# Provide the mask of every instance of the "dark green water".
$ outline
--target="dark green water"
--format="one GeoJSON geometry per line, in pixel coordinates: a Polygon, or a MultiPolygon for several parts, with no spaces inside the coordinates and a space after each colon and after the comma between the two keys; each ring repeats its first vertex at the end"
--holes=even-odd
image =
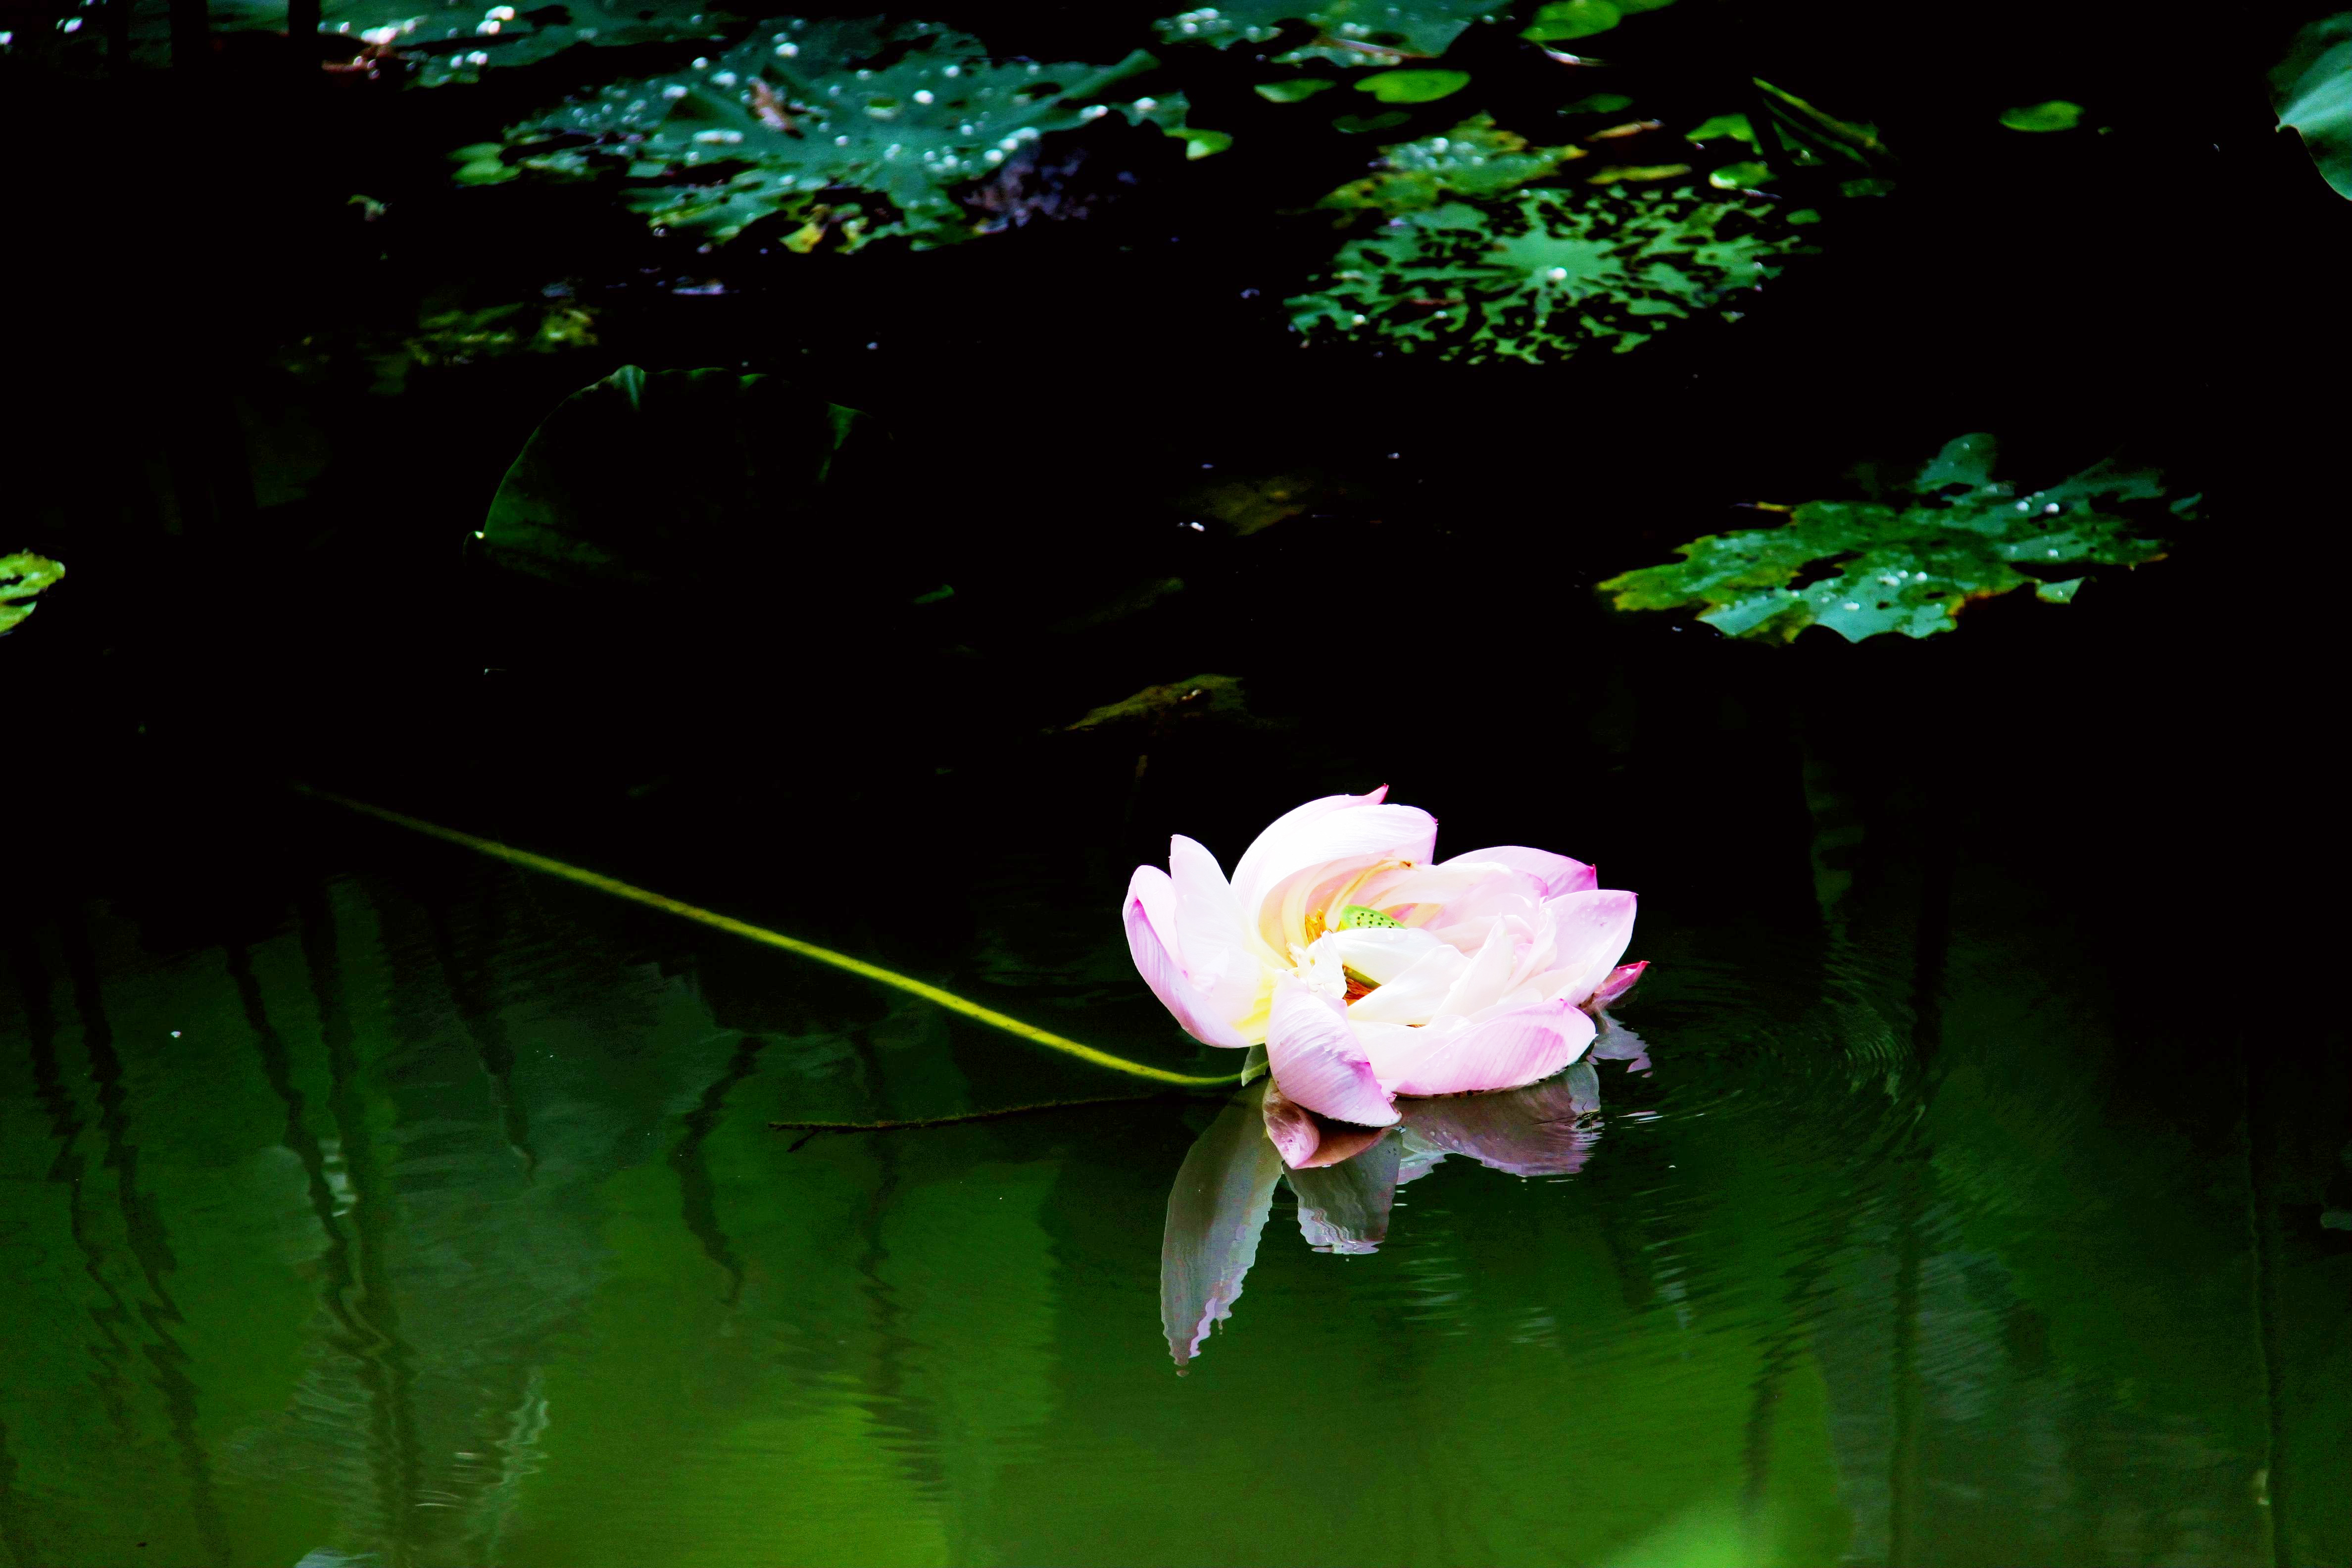
{"type": "MultiPolygon", "coordinates": [[[[2280,1190],[2332,1161],[2319,1112],[2195,1018],[2118,1004],[2098,930],[2064,885],[1990,864],[1870,859],[1854,824],[1816,834],[1812,909],[1742,896],[1649,903],[1635,947],[1658,967],[1625,1018],[1649,1044],[1652,1071],[1600,1063],[1602,1110],[1577,1173],[1527,1180],[1455,1156],[1403,1189],[1387,1244],[1360,1258],[1309,1251],[1283,1192],[1234,1316],[1180,1378],[1158,1324],[1158,1260],[1170,1183],[1216,1100],[1090,1107],[950,1128],[796,1140],[769,1120],[928,1115],[1123,1086],[910,999],[315,805],[275,813],[297,864],[247,941],[160,946],[126,910],[90,902],[20,931],[0,1100],[5,1260],[0,1530],[17,1563],[291,1563],[320,1549],[402,1563],[2111,1563],[2330,1562],[2344,1542],[2345,1248],[2326,1247],[2311,1194],[2280,1190]]],[[[982,854],[979,927],[932,953],[928,973],[1107,1047],[1184,1066],[1076,858],[982,854]]]]}

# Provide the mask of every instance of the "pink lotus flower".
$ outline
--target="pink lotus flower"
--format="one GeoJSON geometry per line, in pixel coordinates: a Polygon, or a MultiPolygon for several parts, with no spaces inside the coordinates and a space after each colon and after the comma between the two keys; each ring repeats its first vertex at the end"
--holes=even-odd
{"type": "Polygon", "coordinates": [[[1362,796],[1335,795],[1307,803],[1271,824],[1242,857],[1229,880],[1206,848],[1181,835],[1171,839],[1169,871],[1138,868],[1124,909],[1130,952],[1144,980],[1188,1033],[1209,1046],[1265,1047],[1273,1083],[1264,1100],[1265,1121],[1285,1163],[1294,1169],[1328,1165],[1361,1151],[1401,1117],[1396,1099],[1519,1088],[1556,1074],[1583,1055],[1596,1034],[1591,1016],[1630,989],[1645,964],[1619,965],[1634,923],[1635,894],[1598,889],[1593,868],[1566,857],[1518,846],[1483,849],[1433,862],[1436,821],[1421,809],[1384,804],[1385,787],[1362,796]]]}

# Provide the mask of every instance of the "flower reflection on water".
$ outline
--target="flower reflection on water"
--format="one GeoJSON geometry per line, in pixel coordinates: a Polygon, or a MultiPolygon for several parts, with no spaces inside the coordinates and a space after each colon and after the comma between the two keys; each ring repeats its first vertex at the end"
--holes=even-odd
{"type": "Polygon", "coordinates": [[[1161,1254],[1160,1282],[1162,1324],[1180,1373],[1195,1355],[1214,1324],[1227,1318],[1254,1262],[1278,1184],[1286,1178],[1296,1197],[1301,1236],[1315,1251],[1353,1255],[1375,1252],[1385,1238],[1398,1190],[1455,1154],[1518,1177],[1570,1175],[1583,1168],[1601,1135],[1599,1079],[1593,1058],[1624,1061],[1629,1071],[1648,1072],[1652,1067],[1642,1039],[1601,1014],[1597,1040],[1583,1059],[1542,1082],[1509,1090],[1403,1100],[1398,1123],[1327,1136],[1318,1152],[1327,1154],[1345,1137],[1345,1157],[1287,1168],[1266,1104],[1279,1094],[1271,1079],[1260,1078],[1234,1096],[1189,1149],[1170,1193],[1161,1254]]]}

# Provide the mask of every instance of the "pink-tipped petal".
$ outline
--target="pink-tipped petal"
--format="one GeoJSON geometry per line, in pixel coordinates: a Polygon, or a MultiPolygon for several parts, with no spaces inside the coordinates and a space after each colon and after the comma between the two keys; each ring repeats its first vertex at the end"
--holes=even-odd
{"type": "Polygon", "coordinates": [[[1565,856],[1524,846],[1499,846],[1453,856],[1440,865],[1450,866],[1476,862],[1498,863],[1533,875],[1545,884],[1545,895],[1550,897],[1598,888],[1595,868],[1565,856]]]}
{"type": "Polygon", "coordinates": [[[1195,1355],[1214,1322],[1227,1318],[1255,1257],[1283,1165],[1265,1136],[1256,1099],[1261,1091],[1255,1087],[1234,1098],[1187,1152],[1169,1197],[1161,1258],[1160,1282],[1163,1323],[1171,1352],[1180,1369],[1195,1355]]]}
{"type": "Polygon", "coordinates": [[[1384,1130],[1353,1157],[1320,1168],[1294,1170],[1287,1176],[1298,1201],[1298,1222],[1303,1237],[1315,1251],[1355,1255],[1372,1253],[1386,1236],[1399,1176],[1401,1141],[1388,1138],[1384,1130]]]}
{"type": "Polygon", "coordinates": [[[1580,1057],[1596,1035],[1592,1019],[1564,999],[1538,1005],[1463,1028],[1416,1061],[1394,1085],[1397,1094],[1411,1096],[1445,1095],[1518,1088],[1550,1077],[1580,1057]]]}
{"type": "Polygon", "coordinates": [[[1375,1075],[1365,1049],[1348,1024],[1343,1005],[1286,977],[1276,984],[1266,1041],[1272,1075],[1286,1098],[1330,1118],[1364,1126],[1387,1126],[1399,1120],[1391,1100],[1375,1075]]]}
{"type": "Polygon", "coordinates": [[[1155,925],[1149,908],[1153,900],[1153,878],[1164,887],[1166,877],[1149,867],[1137,871],[1125,910],[1125,924],[1131,955],[1140,976],[1188,1034],[1203,1044],[1240,1048],[1250,1044],[1232,1025],[1216,1016],[1208,1002],[1190,982],[1155,925]]]}
{"type": "Polygon", "coordinates": [[[1590,1010],[1598,1011],[1612,1005],[1633,989],[1649,965],[1649,960],[1616,967],[1585,1004],[1590,1010]]]}
{"type": "Polygon", "coordinates": [[[1567,894],[1548,901],[1556,923],[1557,953],[1553,972],[1568,976],[1554,994],[1574,1003],[1582,1003],[1609,978],[1631,941],[1636,912],[1637,895],[1624,890],[1598,890],[1567,894]]]}

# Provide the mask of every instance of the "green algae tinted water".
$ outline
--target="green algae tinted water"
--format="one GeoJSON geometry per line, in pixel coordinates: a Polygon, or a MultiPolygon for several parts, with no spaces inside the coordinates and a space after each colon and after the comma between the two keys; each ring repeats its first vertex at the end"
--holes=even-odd
{"type": "MultiPolygon", "coordinates": [[[[2344,1268],[2280,1169],[2310,1119],[2231,1044],[2117,1005],[2068,889],[1992,865],[1887,862],[1843,885],[1823,860],[1810,919],[1718,895],[1690,914],[1654,897],[1635,939],[1654,973],[1622,1015],[1650,1059],[1597,1063],[1600,1101],[1573,1173],[1523,1178],[1456,1155],[1402,1188],[1385,1243],[1363,1257],[1311,1251],[1283,1189],[1232,1315],[1180,1377],[1160,1328],[1158,1270],[1170,1184],[1218,1097],[1084,1107],[940,1128],[804,1138],[770,1121],[920,1117],[1135,1088],[905,997],[396,830],[304,805],[276,815],[296,862],[236,941],[157,945],[173,909],[84,900],[17,926],[0,1095],[2,1528],[16,1563],[2268,1563],[2322,1560],[2343,1537],[2344,1268]]],[[[970,994],[1141,1060],[1215,1068],[1155,1016],[1077,859],[1005,853],[971,865],[994,897],[927,965],[970,994]]]]}

